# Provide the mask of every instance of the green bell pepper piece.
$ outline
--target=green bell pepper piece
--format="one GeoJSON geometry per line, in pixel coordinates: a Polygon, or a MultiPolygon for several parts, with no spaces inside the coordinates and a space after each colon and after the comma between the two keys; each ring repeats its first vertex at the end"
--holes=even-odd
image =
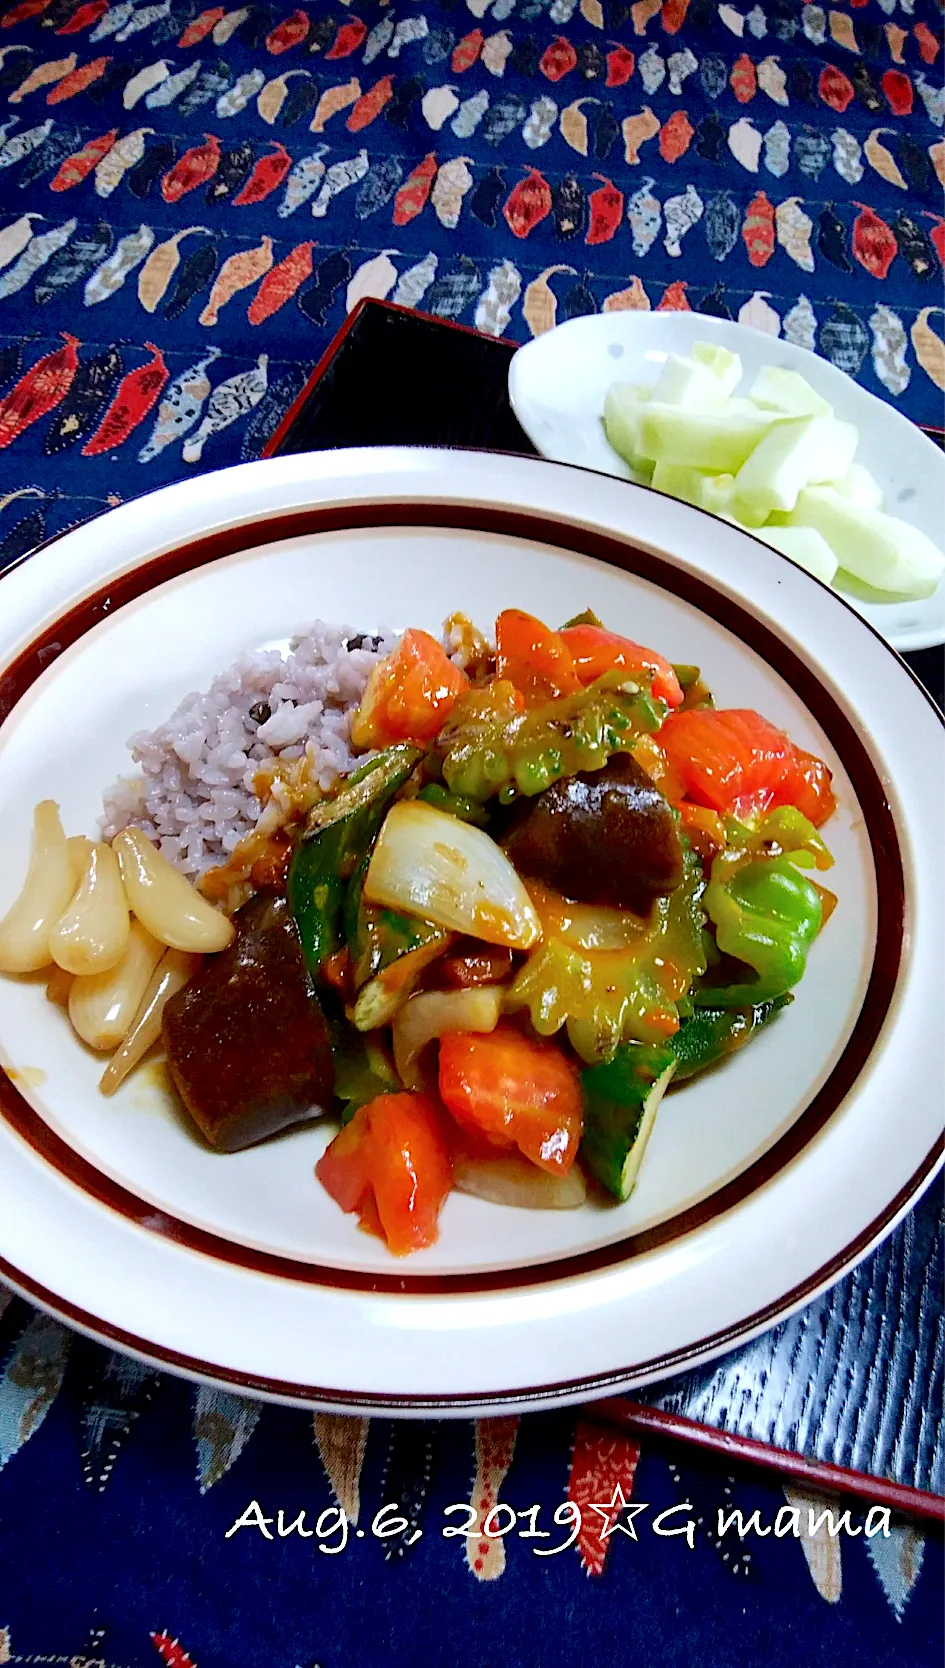
{"type": "Polygon", "coordinates": [[[385,750],[350,776],[334,798],[320,803],[311,814],[306,834],[293,856],[288,875],[287,893],[309,971],[316,977],[324,961],[341,947],[341,923],[346,887],[370,851],[389,802],[407,780],[422,755],[419,749],[403,744],[385,750]]]}
{"type": "Polygon", "coordinates": [[[729,850],[724,859],[725,865],[734,868],[748,856],[790,856],[795,866],[825,870],[833,866],[833,857],[814,825],[794,806],[783,806],[767,814],[753,827],[732,818],[726,819],[724,825],[729,850]]]}
{"type": "Polygon", "coordinates": [[[418,918],[409,917],[394,910],[368,904],[363,898],[363,881],[367,868],[366,862],[349,887],[344,910],[345,934],[351,957],[355,988],[359,989],[405,955],[436,939],[446,941],[450,935],[442,928],[418,918]]]}
{"type": "Polygon", "coordinates": [[[362,895],[372,851],[369,847],[347,888],[343,909],[344,938],[350,953],[355,990],[359,990],[402,957],[435,939],[446,942],[450,936],[444,929],[424,920],[406,915],[392,909],[369,904],[362,895]]]}
{"type": "Polygon", "coordinates": [[[787,856],[753,860],[727,871],[724,858],[717,859],[702,902],[716,929],[717,947],[727,955],[746,963],[757,974],[755,979],[720,988],[706,986],[693,996],[699,1007],[740,1008],[777,998],[793,988],[803,976],[809,948],[822,923],[822,903],[816,889],[787,856]]]}
{"type": "Polygon", "coordinates": [[[674,1082],[681,1082],[718,1063],[740,1049],[779,1012],[794,1000],[789,993],[772,1000],[741,1009],[703,1008],[684,1021],[667,1043],[677,1061],[674,1082]]]}
{"type": "Polygon", "coordinates": [[[387,1052],[374,1037],[360,1034],[348,1029],[343,1041],[339,1041],[333,1049],[336,1073],[335,1096],[345,1103],[341,1116],[342,1125],[349,1122],[359,1108],[381,1095],[400,1092],[402,1086],[387,1052]]]}
{"type": "Polygon", "coordinates": [[[438,782],[430,782],[423,787],[417,797],[421,800],[463,821],[484,829],[489,826],[489,814],[480,803],[467,796],[454,793],[438,782]]]}
{"type": "Polygon", "coordinates": [[[683,702],[678,710],[683,711],[713,709],[715,703],[711,692],[703,681],[700,668],[696,665],[675,663],[673,670],[683,691],[683,702]]]}

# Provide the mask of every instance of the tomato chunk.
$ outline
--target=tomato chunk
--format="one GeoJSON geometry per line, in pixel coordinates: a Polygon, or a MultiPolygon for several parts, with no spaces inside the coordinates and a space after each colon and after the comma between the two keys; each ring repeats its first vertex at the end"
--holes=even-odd
{"type": "Polygon", "coordinates": [[[433,1244],[437,1237],[439,1212],[452,1184],[451,1158],[440,1118],[429,1096],[413,1093],[382,1095],[358,1110],[350,1122],[338,1132],[315,1167],[316,1176],[345,1213],[358,1212],[362,1226],[381,1235],[394,1255],[402,1255],[433,1244]]]}
{"type": "Polygon", "coordinates": [[[555,1174],[566,1174],[575,1160],[582,1132],[583,1108],[577,1069],[554,1041],[527,1037],[509,1022],[501,1022],[491,1034],[451,1033],[440,1039],[439,1084],[442,1101],[463,1128],[504,1149],[515,1147],[541,1168],[555,1174]]]}
{"type": "Polygon", "coordinates": [[[525,697],[530,704],[537,704],[578,692],[582,686],[570,650],[565,646],[561,634],[553,631],[536,618],[520,610],[510,609],[499,614],[496,623],[497,678],[509,680],[525,697]]]}
{"type": "Polygon", "coordinates": [[[558,635],[570,651],[581,684],[587,685],[611,670],[625,670],[630,675],[647,675],[652,678],[652,694],[674,709],[683,703],[684,693],[671,663],[658,652],[641,646],[618,634],[592,624],[582,624],[564,628],[558,635]]]}
{"type": "Polygon", "coordinates": [[[817,827],[827,820],[837,805],[831,786],[831,772],[823,761],[797,748],[786,734],[751,709],[697,710],[671,714],[658,734],[680,797],[719,813],[744,819],[788,804],[795,807],[817,827]]]}
{"type": "Polygon", "coordinates": [[[441,644],[424,631],[410,627],[404,634],[398,648],[372,671],[359,707],[352,722],[352,742],[359,747],[378,747],[398,742],[427,743],[437,735],[458,698],[470,686],[466,674],[450,660],[441,644]]]}

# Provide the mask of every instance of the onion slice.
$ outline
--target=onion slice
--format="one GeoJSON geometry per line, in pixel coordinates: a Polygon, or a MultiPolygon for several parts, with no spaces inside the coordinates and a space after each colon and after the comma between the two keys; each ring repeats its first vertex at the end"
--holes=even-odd
{"type": "Polygon", "coordinates": [[[523,1157],[513,1154],[502,1154],[486,1158],[454,1151],[453,1160],[453,1185],[455,1189],[495,1204],[534,1209],[570,1209],[580,1207],[587,1198],[586,1184],[580,1169],[575,1165],[564,1175],[554,1175],[543,1171],[523,1157]]]}
{"type": "Polygon", "coordinates": [[[483,831],[419,800],[396,803],[388,813],[376,842],[364,886],[367,901],[404,911],[444,927],[516,950],[528,950],[542,937],[539,916],[517,872],[499,846],[483,831]]]}
{"type": "Polygon", "coordinates": [[[444,992],[434,991],[421,993],[412,997],[395,1017],[392,1032],[394,1060],[398,1075],[407,1089],[423,1090],[425,1085],[419,1062],[424,1049],[434,1040],[449,1032],[468,1032],[487,1033],[494,1030],[502,1010],[502,989],[496,985],[444,992]]]}

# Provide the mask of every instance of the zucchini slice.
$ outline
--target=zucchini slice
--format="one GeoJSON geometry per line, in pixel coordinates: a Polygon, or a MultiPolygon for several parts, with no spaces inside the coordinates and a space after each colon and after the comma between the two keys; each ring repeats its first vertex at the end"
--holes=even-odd
{"type": "Polygon", "coordinates": [[[589,1171],[620,1201],[626,1200],[634,1187],[661,1099],[677,1068],[677,1059],[666,1045],[627,1044],[611,1061],[586,1069],[581,1076],[585,1107],[585,1120],[581,1154],[589,1171]]]}

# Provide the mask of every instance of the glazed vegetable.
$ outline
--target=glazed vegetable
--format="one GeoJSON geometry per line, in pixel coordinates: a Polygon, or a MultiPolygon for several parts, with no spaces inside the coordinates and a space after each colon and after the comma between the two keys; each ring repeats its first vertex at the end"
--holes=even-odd
{"type": "Polygon", "coordinates": [[[648,921],[623,909],[575,902],[550,889],[539,881],[529,880],[527,886],[540,918],[544,940],[559,936],[578,948],[615,950],[638,947],[649,926],[648,921]]]}
{"type": "Polygon", "coordinates": [[[715,927],[718,949],[753,968],[757,978],[720,987],[708,986],[695,1000],[710,1006],[730,1008],[767,1001],[790,991],[803,975],[809,948],[822,923],[822,905],[818,891],[787,856],[756,859],[729,871],[724,856],[715,860],[704,900],[706,910],[715,927]]]}
{"type": "Polygon", "coordinates": [[[484,635],[468,616],[461,611],[453,611],[443,623],[443,638],[448,645],[451,655],[457,656],[460,663],[471,678],[479,679],[487,677],[494,668],[494,652],[492,646],[484,635]]]}
{"type": "Polygon", "coordinates": [[[460,701],[437,741],[444,779],[453,792],[481,801],[497,796],[506,803],[517,794],[536,795],[561,777],[602,767],[612,753],[629,750],[636,736],[658,732],[667,709],[644,688],[613,671],[581,692],[526,713],[521,695],[509,682],[500,681],[472,691],[460,701]]]}
{"type": "Polygon", "coordinates": [[[514,1152],[494,1152],[486,1156],[461,1150],[453,1150],[453,1185],[456,1190],[495,1204],[528,1209],[574,1209],[586,1203],[587,1189],[580,1168],[575,1165],[564,1175],[551,1174],[514,1152]]]}
{"type": "Polygon", "coordinates": [[[422,971],[448,948],[454,936],[444,928],[427,921],[370,903],[364,896],[364,887],[373,848],[369,846],[345,894],[343,923],[354,987],[359,992],[352,1016],[354,1024],[363,1031],[388,1023],[413,987],[422,971]]]}
{"type": "Polygon", "coordinates": [[[703,1008],[684,1021],[667,1043],[676,1061],[674,1082],[679,1083],[727,1058],[742,1047],[794,999],[786,994],[775,999],[742,1009],[703,1008]]]}
{"type": "Polygon", "coordinates": [[[111,1096],[157,1041],[160,1035],[165,1006],[192,978],[200,964],[201,957],[174,949],[166,949],[148,983],[130,1028],[104,1071],[99,1083],[101,1094],[111,1096]]]}
{"type": "Polygon", "coordinates": [[[636,1043],[623,1046],[611,1060],[581,1072],[581,1086],[584,1103],[584,1131],[580,1154],[588,1169],[617,1200],[625,1201],[633,1189],[661,1099],[678,1066],[670,1044],[651,1045],[636,1043]]]}
{"type": "Polygon", "coordinates": [[[715,856],[726,848],[726,835],[723,820],[718,814],[706,808],[683,801],[678,807],[680,815],[680,829],[707,869],[715,856]]]}
{"type": "Polygon", "coordinates": [[[569,1172],[576,1156],[582,1128],[582,1106],[577,1070],[557,1046],[542,1039],[530,1039],[506,1020],[487,1036],[453,1032],[440,1039],[439,1086],[441,1099],[461,1127],[501,1148],[515,1147],[535,1164],[555,1175],[569,1172]]]}
{"type": "Polygon", "coordinates": [[[368,850],[356,875],[348,886],[344,906],[343,921],[353,983],[357,989],[404,957],[410,956],[428,944],[436,943],[438,953],[442,953],[450,936],[444,929],[430,922],[370,903],[364,898],[363,888],[372,853],[368,850]]]}
{"type": "Polygon", "coordinates": [[[701,897],[704,884],[700,862],[690,851],[684,853],[684,880],[672,895],[656,901],[648,922],[626,915],[623,920],[636,931],[623,946],[611,947],[611,925],[596,929],[575,911],[570,926],[548,920],[543,943],[529,957],[508,991],[506,1002],[509,1009],[526,1008],[535,1031],[549,1037],[566,1025],[570,1045],[587,1064],[610,1058],[621,1042],[630,1039],[654,1042],[671,1035],[679,1025],[679,1003],[706,968],[701,897]]]}
{"type": "Polygon", "coordinates": [[[339,1027],[332,1034],[332,1050],[335,1072],[334,1092],[337,1099],[346,1104],[341,1118],[343,1123],[349,1122],[357,1109],[383,1094],[397,1092],[401,1087],[389,1050],[376,1036],[354,1034],[339,1027]]]}
{"type": "Polygon", "coordinates": [[[705,1009],[684,1020],[677,1032],[663,1043],[650,1045],[633,1042],[620,1046],[611,1060],[582,1071],[581,1083],[584,1100],[584,1134],[580,1154],[589,1169],[616,1198],[626,1200],[635,1183],[660,1102],[670,1084],[685,1080],[731,1056],[793,999],[789,995],[740,1010],[705,1009]]]}
{"type": "Polygon", "coordinates": [[[412,914],[437,925],[515,949],[529,949],[541,935],[537,915],[520,878],[504,853],[484,831],[417,800],[397,803],[390,809],[376,842],[364,885],[364,897],[370,902],[412,914]]]}
{"type": "Polygon", "coordinates": [[[726,844],[725,865],[731,870],[749,856],[779,856],[789,853],[797,866],[805,868],[815,867],[822,871],[833,867],[833,858],[824,841],[808,818],[792,804],[774,809],[753,825],[740,824],[736,819],[726,818],[723,823],[726,844]]]}
{"type": "Polygon", "coordinates": [[[334,1090],[334,1069],[326,1020],[305,965],[294,921],[286,899],[260,894],[236,913],[236,940],[227,950],[205,962],[198,975],[165,1006],[162,1029],[171,1075],[189,1113],[207,1142],[219,1151],[235,1152],[328,1109],[334,1090]]]}
{"type": "Polygon", "coordinates": [[[417,748],[402,745],[390,748],[350,775],[337,795],[316,806],[309,819],[307,834],[293,856],[288,875],[287,893],[309,970],[317,978],[324,962],[341,948],[342,917],[346,888],[366,858],[389,801],[412,773],[421,755],[417,748]]]}
{"type": "Polygon", "coordinates": [[[379,1234],[396,1256],[431,1245],[437,1238],[439,1212],[452,1183],[450,1154],[436,1109],[426,1095],[405,1093],[384,1095],[359,1108],[330,1144],[314,1168],[317,1177],[344,1212],[358,1213],[362,1227],[379,1234]]]}
{"type": "Polygon", "coordinates": [[[560,939],[549,939],[530,959],[512,984],[507,998],[510,1012],[525,1006],[538,1035],[552,1036],[566,1025],[568,1038],[577,1053],[588,1063],[610,1057],[621,1041],[629,1037],[657,1039],[672,1031],[678,1022],[675,1008],[651,970],[653,956],[635,951],[585,951],[571,947],[560,939]]]}
{"type": "Polygon", "coordinates": [[[431,1042],[449,1032],[465,1032],[488,1033],[494,1030],[502,1010],[502,992],[497,986],[443,992],[437,991],[420,993],[411,997],[395,1018],[392,1032],[394,1060],[398,1075],[407,1089],[423,1089],[425,1084],[420,1062],[424,1051],[431,1042]]]}
{"type": "Polygon", "coordinates": [[[561,640],[570,652],[580,683],[586,686],[610,671],[621,670],[626,676],[649,682],[655,698],[662,700],[671,708],[677,708],[683,701],[683,690],[672,665],[661,654],[641,646],[595,623],[581,622],[566,627],[559,633],[561,640]]]}
{"type": "Polygon", "coordinates": [[[655,898],[669,894],[683,879],[682,853],[674,813],[645,770],[628,754],[617,754],[601,770],[564,777],[536,797],[523,801],[511,832],[505,837],[504,848],[521,874],[538,879],[576,901],[630,909],[641,915],[647,914],[655,898]]]}
{"type": "Polygon", "coordinates": [[[679,710],[704,709],[714,709],[715,703],[711,692],[703,680],[700,667],[694,665],[677,663],[672,667],[683,691],[683,703],[679,710]]]}
{"type": "Polygon", "coordinates": [[[49,946],[52,959],[65,970],[75,975],[92,975],[106,973],[120,962],[128,945],[130,927],[129,908],[116,855],[108,845],[89,845],[86,868],[72,900],[50,932],[49,946]]]}
{"type": "Polygon", "coordinates": [[[435,969],[435,982],[437,986],[449,989],[461,989],[500,983],[510,975],[513,967],[513,955],[510,950],[496,946],[488,946],[467,937],[454,943],[435,969]]]}
{"type": "Polygon", "coordinates": [[[198,954],[219,952],[231,943],[235,933],[231,921],[204,898],[183,874],[172,866],[140,829],[129,827],[117,834],[113,843],[127,900],[134,914],[154,937],[169,947],[187,953],[198,954]]]}
{"type": "Polygon", "coordinates": [[[400,742],[427,743],[435,737],[458,697],[468,688],[469,681],[464,672],[450,660],[441,645],[424,630],[407,629],[397,649],[372,671],[360,705],[352,720],[351,737],[353,745],[360,748],[378,747],[400,742]]]}
{"type": "Polygon", "coordinates": [[[779,806],[794,805],[817,827],[836,809],[829,768],[820,760],[796,747],[784,733],[752,710],[679,711],[668,718],[658,736],[677,782],[680,796],[719,812],[746,820],[779,806]]]}
{"type": "Polygon", "coordinates": [[[529,706],[542,705],[552,700],[578,692],[582,686],[572,655],[559,633],[553,631],[532,615],[516,609],[508,609],[499,614],[496,623],[496,666],[498,679],[510,681],[521,693],[529,706]]]}
{"type": "Polygon", "coordinates": [[[444,953],[452,941],[453,934],[436,929],[433,934],[418,944],[416,948],[401,956],[373,978],[359,991],[356,1002],[350,1012],[352,1022],[358,1030],[365,1032],[390,1023],[413,989],[426,967],[444,953]]]}
{"type": "Polygon", "coordinates": [[[46,799],[35,806],[32,851],[27,876],[20,894],[0,923],[0,972],[20,974],[36,971],[48,966],[51,959],[49,944],[51,930],[71,901],[75,888],[73,864],[55,802],[46,799]]]}
{"type": "Polygon", "coordinates": [[[103,1051],[116,1049],[129,1031],[155,969],[166,949],[136,920],[132,920],[125,950],[121,960],[109,971],[73,978],[68,994],[68,1009],[71,1022],[78,1035],[92,1048],[103,1051]]]}
{"type": "Polygon", "coordinates": [[[424,785],[417,797],[422,801],[482,828],[487,828],[489,820],[488,811],[477,801],[468,797],[453,793],[438,782],[431,782],[424,785]]]}

